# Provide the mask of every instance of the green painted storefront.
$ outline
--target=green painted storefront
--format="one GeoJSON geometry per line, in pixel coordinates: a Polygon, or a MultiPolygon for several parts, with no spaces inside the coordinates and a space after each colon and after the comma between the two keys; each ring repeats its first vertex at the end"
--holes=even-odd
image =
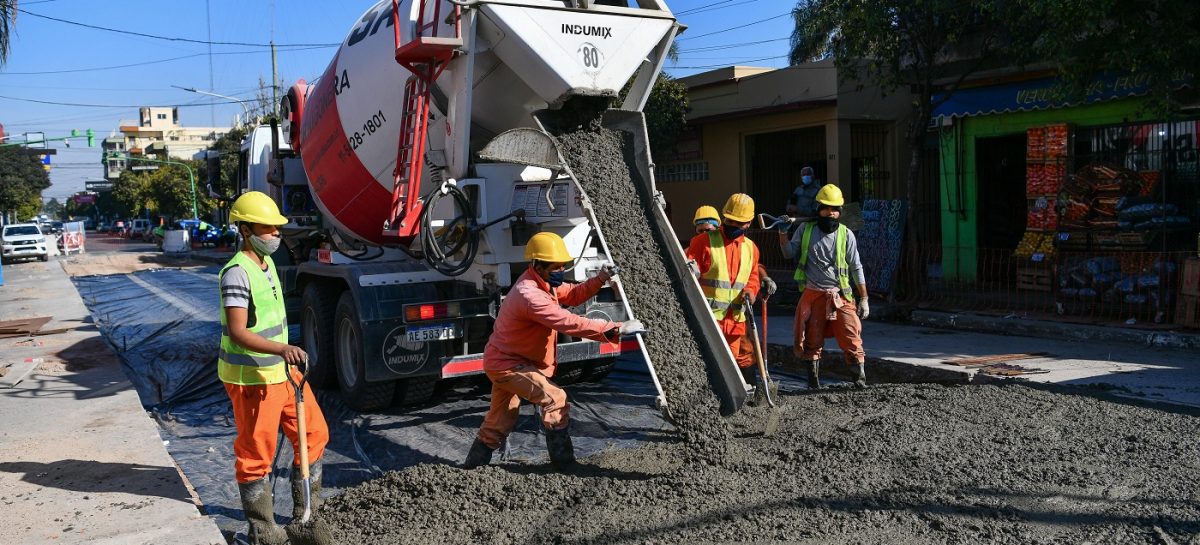
{"type": "Polygon", "coordinates": [[[979,191],[976,164],[978,139],[1000,136],[1022,134],[1030,127],[1059,123],[1069,123],[1078,127],[1120,124],[1148,120],[1143,111],[1146,101],[1136,98],[1103,102],[1082,106],[1023,112],[971,116],[956,118],[952,125],[939,128],[941,225],[942,235],[942,275],[949,280],[974,280],[978,271],[979,248],[977,242],[979,214],[979,191]]]}

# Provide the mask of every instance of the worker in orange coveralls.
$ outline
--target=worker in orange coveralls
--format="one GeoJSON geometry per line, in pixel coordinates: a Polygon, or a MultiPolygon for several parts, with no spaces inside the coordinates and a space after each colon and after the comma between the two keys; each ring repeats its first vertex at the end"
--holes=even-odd
{"type": "Polygon", "coordinates": [[[620,323],[586,318],[572,313],[565,308],[580,305],[595,295],[618,271],[616,266],[606,264],[598,275],[576,285],[564,284],[565,267],[573,261],[562,238],[554,233],[540,232],[532,236],[525,248],[525,257],[531,265],[511,288],[501,306],[484,353],[484,371],[492,383],[491,406],[466,457],[463,467],[472,468],[490,463],[493,452],[502,445],[517,423],[521,399],[539,406],[551,463],[560,470],[576,461],[569,430],[569,407],[565,391],[549,381],[556,369],[556,338],[558,333],[604,342],[617,342],[621,336],[645,332],[643,325],[635,319],[620,323]]]}
{"type": "Polygon", "coordinates": [[[754,381],[754,366],[753,345],[747,334],[745,297],[752,303],[757,299],[760,288],[759,250],[752,240],[744,235],[754,215],[754,201],[749,195],[739,193],[729,197],[722,211],[724,219],[721,229],[702,232],[693,237],[686,252],[687,257],[695,262],[701,287],[717,322],[747,383],[754,381]]]}

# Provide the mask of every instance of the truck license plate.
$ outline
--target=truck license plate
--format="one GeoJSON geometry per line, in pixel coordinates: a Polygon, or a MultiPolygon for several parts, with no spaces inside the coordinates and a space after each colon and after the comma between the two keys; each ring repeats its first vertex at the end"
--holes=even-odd
{"type": "Polygon", "coordinates": [[[421,343],[458,338],[459,336],[457,329],[454,324],[438,324],[438,325],[415,327],[409,327],[406,331],[406,337],[408,342],[415,343],[421,343]]]}

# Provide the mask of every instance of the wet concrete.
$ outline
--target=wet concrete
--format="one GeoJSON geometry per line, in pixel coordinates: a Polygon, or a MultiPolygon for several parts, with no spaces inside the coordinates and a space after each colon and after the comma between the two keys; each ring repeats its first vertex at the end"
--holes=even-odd
{"type": "Polygon", "coordinates": [[[652,330],[646,341],[679,427],[681,439],[595,455],[562,474],[544,465],[506,464],[467,471],[444,465],[423,464],[370,481],[329,500],[321,510],[339,543],[498,543],[554,544],[783,542],[792,543],[1155,543],[1200,541],[1200,503],[1192,485],[1200,475],[1194,415],[1018,386],[881,385],[864,390],[783,391],[783,413],[778,434],[762,437],[765,408],[750,408],[723,420],[662,258],[665,246],[643,235],[650,232],[643,203],[637,199],[625,161],[628,141],[583,120],[557,129],[560,146],[595,207],[635,314],[652,330]]]}
{"type": "Polygon", "coordinates": [[[878,385],[861,392],[847,389],[784,392],[785,409],[779,434],[761,438],[762,412],[752,408],[728,420],[735,436],[727,445],[729,456],[723,463],[695,462],[685,443],[658,443],[588,458],[569,474],[553,474],[544,466],[506,465],[467,471],[440,465],[420,465],[364,484],[328,501],[323,511],[340,543],[664,543],[764,542],[811,543],[1064,543],[1196,543],[1200,538],[1200,500],[1193,485],[1200,476],[1194,414],[1123,404],[1104,399],[1045,391],[1021,385],[987,386],[878,385]]]}

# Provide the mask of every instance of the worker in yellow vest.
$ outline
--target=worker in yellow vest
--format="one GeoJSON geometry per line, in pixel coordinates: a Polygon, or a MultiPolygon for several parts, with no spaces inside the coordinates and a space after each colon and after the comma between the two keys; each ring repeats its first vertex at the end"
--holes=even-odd
{"type": "MultiPolygon", "coordinates": [[[[298,518],[303,512],[304,492],[299,470],[298,427],[294,389],[288,382],[288,373],[298,374],[288,366],[306,365],[308,358],[303,349],[289,344],[282,285],[271,257],[282,241],[278,228],[288,222],[270,197],[260,192],[248,192],[239,197],[231,208],[230,221],[236,224],[242,240],[241,248],[220,272],[221,323],[222,332],[218,362],[218,374],[230,397],[237,433],[234,443],[235,471],[244,512],[249,526],[248,537],[251,544],[282,544],[287,542],[287,535],[274,519],[272,488],[269,483],[280,425],[293,447],[292,492],[296,507],[292,514],[298,518]]],[[[329,437],[325,419],[309,388],[305,384],[307,450],[310,464],[312,507],[317,509],[322,478],[321,458],[329,437]]]]}
{"type": "Polygon", "coordinates": [[[818,218],[813,222],[806,222],[789,238],[786,224],[782,224],[779,238],[784,257],[797,257],[797,266],[794,276],[802,296],[797,306],[794,329],[794,353],[809,365],[809,387],[820,388],[819,367],[825,339],[829,336],[835,337],[844,354],[845,361],[855,368],[855,386],[865,388],[865,355],[861,339],[861,321],[869,316],[868,292],[854,233],[839,221],[844,198],[839,187],[827,183],[815,196],[818,218]]]}
{"type": "MultiPolygon", "coordinates": [[[[694,221],[695,233],[699,234],[717,230],[721,228],[721,220],[718,211],[713,206],[705,205],[698,208],[694,216],[694,221]]],[[[777,289],[777,285],[767,274],[765,268],[760,262],[757,267],[762,289],[766,294],[762,297],[764,301],[774,294],[777,289]]]]}
{"type": "Polygon", "coordinates": [[[721,229],[702,232],[693,237],[686,252],[687,257],[694,261],[700,276],[699,281],[703,292],[737,363],[747,381],[752,383],[754,375],[753,345],[747,336],[746,313],[750,310],[743,305],[747,296],[752,304],[757,298],[760,290],[759,251],[755,243],[744,235],[754,215],[754,200],[748,195],[739,193],[730,196],[722,210],[723,220],[721,229]]]}

